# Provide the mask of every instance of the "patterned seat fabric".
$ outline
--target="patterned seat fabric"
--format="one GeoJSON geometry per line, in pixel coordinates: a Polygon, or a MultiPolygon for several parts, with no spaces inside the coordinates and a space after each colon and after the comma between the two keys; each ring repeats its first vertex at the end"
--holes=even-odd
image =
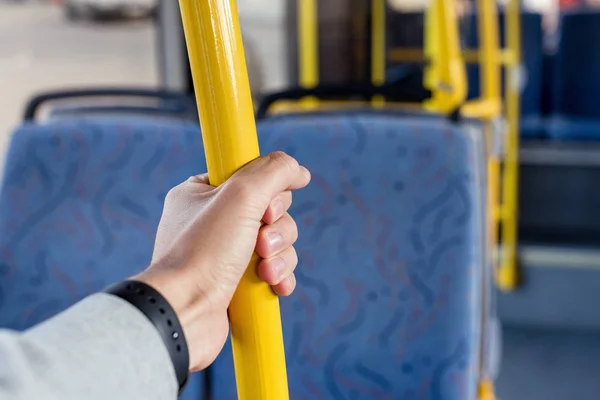
{"type": "MultiPolygon", "coordinates": [[[[301,115],[276,117],[258,125],[263,153],[280,149],[294,156],[312,171],[313,180],[309,187],[295,194],[292,214],[298,222],[300,235],[297,245],[300,261],[297,271],[298,287],[293,297],[281,299],[291,399],[389,399],[474,400],[477,380],[481,315],[481,270],[484,258],[482,145],[476,135],[442,118],[401,117],[377,112],[357,112],[345,114],[301,115]]],[[[225,350],[212,367],[211,386],[214,399],[236,399],[230,346],[225,350]]]]}
{"type": "MultiPolygon", "coordinates": [[[[25,329],[63,310],[85,296],[101,289],[111,283],[125,278],[145,268],[150,261],[156,228],[160,217],[165,196],[169,189],[193,174],[205,171],[200,133],[195,124],[170,123],[166,121],[128,118],[119,120],[79,120],[43,125],[26,125],[17,130],[10,145],[0,197],[0,328],[25,329]]],[[[202,399],[204,376],[199,375],[191,379],[183,399],[202,399]]]]}

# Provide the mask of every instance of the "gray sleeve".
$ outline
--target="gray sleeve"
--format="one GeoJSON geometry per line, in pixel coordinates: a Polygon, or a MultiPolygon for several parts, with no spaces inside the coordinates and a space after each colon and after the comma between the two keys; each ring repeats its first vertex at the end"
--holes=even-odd
{"type": "Polygon", "coordinates": [[[135,399],[154,400],[174,400],[177,396],[177,384],[174,369],[168,352],[157,330],[141,312],[127,302],[109,294],[96,294],[85,299],[59,315],[23,333],[0,330],[0,400],[131,400],[135,399]]]}

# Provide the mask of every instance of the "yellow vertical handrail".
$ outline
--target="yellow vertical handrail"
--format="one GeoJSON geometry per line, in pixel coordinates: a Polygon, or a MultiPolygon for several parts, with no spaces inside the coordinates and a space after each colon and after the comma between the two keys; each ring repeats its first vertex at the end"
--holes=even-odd
{"type": "Polygon", "coordinates": [[[499,221],[501,172],[501,150],[498,145],[497,133],[491,121],[501,118],[501,95],[500,62],[501,53],[499,35],[499,22],[496,0],[478,0],[478,22],[480,82],[480,104],[488,104],[485,108],[488,113],[483,113],[477,117],[484,121],[484,131],[488,145],[489,154],[488,161],[488,204],[489,234],[494,268],[497,268],[498,225],[499,221]]]}
{"type": "MultiPolygon", "coordinates": [[[[434,91],[439,83],[441,73],[440,70],[442,66],[440,50],[442,46],[439,32],[441,28],[438,22],[439,6],[437,0],[432,0],[426,9],[424,15],[424,46],[423,53],[424,59],[429,61],[425,66],[423,82],[424,87],[434,91]]],[[[433,99],[425,102],[426,107],[432,106],[433,99]]]]}
{"type": "Polygon", "coordinates": [[[521,65],[521,43],[520,0],[510,0],[506,7],[506,23],[505,31],[507,47],[511,54],[510,61],[506,68],[505,86],[506,98],[506,116],[508,128],[502,187],[502,207],[501,211],[502,225],[502,250],[500,256],[500,264],[497,275],[498,286],[503,290],[513,290],[517,284],[517,231],[518,209],[517,200],[518,196],[519,140],[520,131],[519,127],[520,113],[520,81],[519,77],[521,65]]]}
{"type": "MultiPolygon", "coordinates": [[[[236,170],[259,156],[259,150],[252,101],[236,4],[236,0],[179,0],[202,130],[210,183],[215,186],[224,183],[236,170]]],[[[243,400],[288,400],[287,378],[279,304],[278,299],[269,286],[258,278],[256,269],[258,258],[254,256],[236,291],[229,309],[232,342],[238,397],[243,400]]]]}
{"type": "Polygon", "coordinates": [[[425,30],[425,56],[430,63],[426,70],[424,80],[425,87],[432,91],[432,97],[423,104],[427,108],[441,113],[453,112],[463,104],[467,95],[467,84],[465,63],[462,55],[459,37],[458,20],[454,3],[446,0],[432,0],[431,5],[426,11],[425,30]]]}
{"type": "Polygon", "coordinates": [[[498,104],[497,110],[497,114],[483,119],[492,119],[500,117],[501,90],[500,71],[499,67],[500,63],[500,48],[498,15],[496,1],[484,0],[478,0],[478,23],[479,45],[480,80],[481,90],[481,96],[484,101],[498,104]]]}
{"type": "MultiPolygon", "coordinates": [[[[467,50],[463,51],[463,57],[472,61],[476,60],[479,64],[480,76],[480,96],[475,100],[470,101],[460,110],[464,116],[480,119],[484,121],[491,121],[500,118],[502,112],[501,95],[500,67],[502,59],[502,52],[500,48],[498,14],[496,0],[477,0],[477,19],[479,46],[478,51],[467,50]]],[[[488,129],[490,133],[494,129],[488,129]]]]}
{"type": "MultiPolygon", "coordinates": [[[[386,0],[371,0],[371,12],[372,16],[371,23],[371,80],[374,86],[379,86],[385,84],[386,66],[386,0]]],[[[377,96],[372,103],[376,106],[383,106],[384,100],[381,96],[377,96]]]]}
{"type": "Polygon", "coordinates": [[[318,38],[318,17],[317,0],[296,0],[297,4],[297,12],[298,18],[297,22],[298,34],[298,74],[299,86],[306,88],[313,88],[319,84],[319,61],[318,38]]]}

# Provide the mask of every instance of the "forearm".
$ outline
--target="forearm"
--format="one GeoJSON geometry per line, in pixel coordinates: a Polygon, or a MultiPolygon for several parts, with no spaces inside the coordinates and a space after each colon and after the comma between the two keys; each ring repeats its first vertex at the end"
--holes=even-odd
{"type": "Polygon", "coordinates": [[[85,299],[59,315],[23,333],[0,331],[0,398],[9,400],[34,399],[88,400],[153,399],[162,400],[175,399],[177,395],[177,383],[171,359],[157,330],[141,312],[127,302],[108,294],[97,294],[85,299]]]}

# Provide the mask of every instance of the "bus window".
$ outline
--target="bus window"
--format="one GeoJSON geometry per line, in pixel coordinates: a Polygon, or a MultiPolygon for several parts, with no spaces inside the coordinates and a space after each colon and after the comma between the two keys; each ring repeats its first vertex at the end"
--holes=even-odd
{"type": "Polygon", "coordinates": [[[81,87],[132,86],[156,87],[158,83],[154,25],[151,18],[144,16],[130,17],[126,5],[122,10],[115,8],[113,14],[96,14],[91,0],[84,16],[79,14],[75,20],[69,7],[73,2],[67,1],[62,4],[55,2],[0,2],[0,86],[3,94],[0,98],[0,128],[3,146],[9,129],[17,124],[27,100],[39,91],[81,87]]]}

